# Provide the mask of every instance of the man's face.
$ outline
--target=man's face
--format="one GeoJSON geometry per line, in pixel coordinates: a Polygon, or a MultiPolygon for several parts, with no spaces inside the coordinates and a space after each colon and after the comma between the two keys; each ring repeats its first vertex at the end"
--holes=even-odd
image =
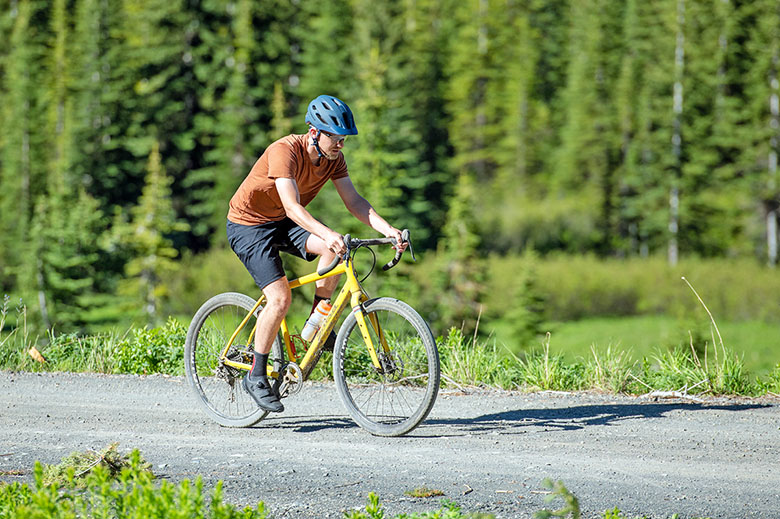
{"type": "MultiPolygon", "coordinates": [[[[322,154],[329,160],[335,160],[338,156],[339,152],[344,145],[346,136],[334,135],[321,130],[318,141],[322,154]]],[[[314,135],[316,138],[316,130],[314,130],[314,135]]]]}

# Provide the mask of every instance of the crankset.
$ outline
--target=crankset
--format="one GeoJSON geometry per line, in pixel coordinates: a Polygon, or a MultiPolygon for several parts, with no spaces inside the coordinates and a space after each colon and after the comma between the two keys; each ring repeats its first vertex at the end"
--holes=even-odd
{"type": "Polygon", "coordinates": [[[280,376],[281,381],[278,392],[280,398],[282,398],[299,393],[303,386],[304,377],[301,368],[295,362],[289,362],[284,367],[280,376]]]}

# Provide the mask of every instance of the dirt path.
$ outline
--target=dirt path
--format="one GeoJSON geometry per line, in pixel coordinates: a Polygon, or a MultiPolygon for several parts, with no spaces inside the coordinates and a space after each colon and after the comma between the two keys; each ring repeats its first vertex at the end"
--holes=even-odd
{"type": "Polygon", "coordinates": [[[139,449],[158,474],[175,481],[202,475],[208,488],[223,479],[226,500],[240,506],[264,501],[276,518],[342,517],[342,510],[364,506],[368,492],[377,492],[388,514],[438,509],[438,499],[412,499],[403,493],[421,486],[439,490],[465,510],[494,513],[499,518],[529,517],[545,505],[540,482],[545,478],[561,479],[579,499],[586,518],[616,506],[629,515],[729,518],[780,518],[780,403],[776,401],[738,401],[719,399],[702,404],[589,394],[478,392],[467,395],[442,392],[428,421],[406,438],[373,438],[349,420],[331,384],[312,384],[285,402],[287,411],[250,429],[224,429],[209,421],[198,407],[183,378],[50,374],[23,374],[0,372],[0,473],[22,469],[24,476],[0,476],[3,481],[28,480],[34,459],[53,464],[74,450],[100,449],[117,440],[121,450],[139,449]]]}

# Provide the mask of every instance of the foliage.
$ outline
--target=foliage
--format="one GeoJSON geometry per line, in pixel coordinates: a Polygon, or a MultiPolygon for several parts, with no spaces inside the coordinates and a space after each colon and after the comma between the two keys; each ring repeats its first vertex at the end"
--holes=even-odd
{"type": "Polygon", "coordinates": [[[169,318],[164,327],[134,329],[133,338],[120,341],[115,348],[113,358],[113,372],[118,373],[147,374],[157,373],[179,375],[183,373],[183,366],[184,344],[186,336],[186,327],[174,318],[169,318]]]}
{"type": "MultiPolygon", "coordinates": [[[[485,298],[481,258],[487,252],[515,255],[523,251],[589,253],[601,258],[658,257],[675,248],[681,262],[697,256],[751,259],[776,265],[780,183],[776,174],[780,125],[775,100],[779,93],[777,3],[772,0],[705,5],[665,1],[558,0],[521,2],[430,0],[384,4],[359,0],[331,0],[315,5],[279,1],[208,2],[115,0],[19,0],[0,13],[0,96],[3,125],[0,135],[0,288],[30,300],[31,326],[79,331],[118,317],[116,308],[89,314],[94,307],[116,305],[109,298],[126,274],[146,314],[162,315],[168,281],[183,254],[223,246],[226,203],[264,148],[281,133],[302,131],[306,103],[323,91],[341,96],[354,108],[361,134],[344,149],[355,185],[395,226],[414,229],[421,251],[445,251],[431,284],[448,302],[430,306],[445,330],[454,325],[471,334],[485,298]],[[156,198],[170,202],[148,237],[140,238],[140,213],[149,216],[149,170],[153,167],[168,176],[156,198]],[[100,215],[130,215],[135,232],[118,233],[123,221],[100,215]],[[88,241],[73,228],[81,220],[93,238],[88,241]],[[189,225],[165,230],[165,220],[189,225]]],[[[317,217],[344,233],[357,229],[330,186],[310,207],[317,217]]],[[[573,312],[600,311],[599,299],[572,305],[573,312]]]]}
{"type": "MultiPolygon", "coordinates": [[[[477,513],[466,513],[462,512],[460,507],[457,503],[443,499],[441,509],[436,511],[408,514],[400,514],[393,517],[396,519],[490,519],[494,517],[493,515],[477,513]]],[[[344,513],[345,519],[383,519],[385,516],[385,510],[377,495],[372,492],[369,494],[365,511],[359,510],[353,510],[344,513]]]]}
{"type": "Polygon", "coordinates": [[[143,459],[138,451],[134,451],[129,455],[123,455],[118,452],[118,442],[114,442],[99,452],[92,451],[74,452],[63,458],[58,465],[42,465],[42,486],[48,486],[52,485],[61,486],[71,483],[76,489],[85,487],[86,476],[99,468],[108,472],[108,478],[115,479],[126,469],[134,469],[151,473],[150,469],[151,465],[143,459]]]}
{"type": "Polygon", "coordinates": [[[404,494],[410,497],[419,498],[426,498],[442,496],[445,495],[443,491],[437,489],[433,489],[426,486],[421,486],[404,492],[404,494]]]}
{"type": "Polygon", "coordinates": [[[159,143],[155,142],[149,157],[148,172],[143,190],[137,205],[131,210],[132,220],[124,226],[121,222],[116,222],[113,232],[115,241],[130,249],[130,258],[125,267],[127,277],[121,284],[124,293],[133,295],[148,320],[153,321],[158,318],[161,302],[169,294],[163,280],[176,270],[178,265],[173,260],[178,254],[168,236],[175,231],[184,231],[189,227],[182,222],[176,221],[176,216],[170,201],[170,179],[162,167],[159,148],[159,143]]]}
{"type": "Polygon", "coordinates": [[[562,481],[553,482],[551,479],[545,479],[541,485],[552,492],[545,499],[546,502],[551,502],[557,498],[563,499],[563,505],[560,510],[553,511],[546,509],[539,511],[534,515],[535,519],[550,519],[556,517],[563,518],[580,519],[581,515],[578,499],[565,487],[562,481]]]}
{"type": "Polygon", "coordinates": [[[154,483],[154,476],[147,468],[137,449],[124,460],[119,471],[113,471],[102,465],[95,466],[83,477],[79,477],[72,466],[66,469],[65,477],[49,482],[46,478],[46,469],[36,461],[34,473],[36,486],[32,488],[27,484],[13,483],[9,485],[0,485],[0,518],[11,519],[26,517],[158,517],[182,518],[196,517],[230,519],[234,518],[261,519],[267,517],[263,503],[254,508],[247,507],[240,511],[222,500],[222,485],[219,481],[208,500],[203,494],[203,483],[199,477],[193,484],[190,480],[184,480],[175,485],[165,480],[158,484],[154,483]]]}

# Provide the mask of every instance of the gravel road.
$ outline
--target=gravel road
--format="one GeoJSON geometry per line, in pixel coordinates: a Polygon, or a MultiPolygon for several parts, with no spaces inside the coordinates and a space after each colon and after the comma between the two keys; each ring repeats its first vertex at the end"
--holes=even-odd
{"type": "Polygon", "coordinates": [[[423,486],[441,491],[467,511],[488,512],[499,518],[525,518],[546,505],[541,481],[545,478],[560,479],[579,499],[585,518],[617,506],[628,515],[730,518],[780,518],[780,400],[709,399],[704,403],[583,393],[442,392],[427,422],[404,438],[380,438],[369,435],[350,420],[330,383],[308,383],[300,393],[285,400],[286,411],[248,429],[225,429],[211,422],[199,408],[183,377],[0,373],[0,475],[2,481],[29,480],[33,462],[56,463],[69,452],[100,449],[117,440],[124,452],[137,447],[159,475],[174,482],[202,475],[208,489],[223,479],[225,500],[241,507],[264,501],[274,518],[342,517],[343,511],[364,506],[369,492],[378,493],[388,515],[437,509],[440,499],[413,499],[404,492],[423,486]]]}

